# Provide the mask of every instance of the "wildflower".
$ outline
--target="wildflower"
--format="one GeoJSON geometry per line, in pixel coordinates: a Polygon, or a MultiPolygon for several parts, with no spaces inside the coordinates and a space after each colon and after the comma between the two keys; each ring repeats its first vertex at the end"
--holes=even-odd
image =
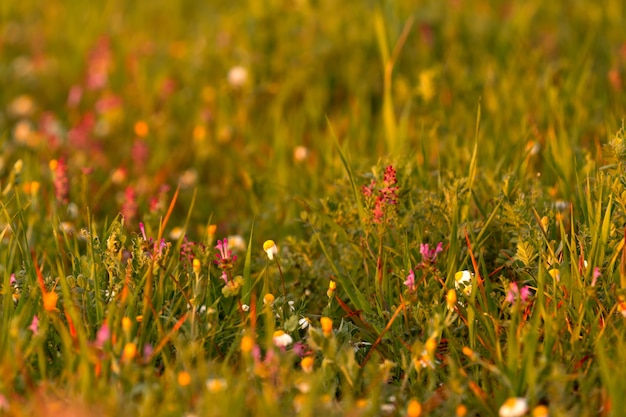
{"type": "Polygon", "coordinates": [[[198,275],[199,276],[201,269],[201,263],[199,259],[198,258],[194,258],[192,263],[193,265],[193,271],[197,279],[198,275]]]}
{"type": "Polygon", "coordinates": [[[293,157],[296,162],[301,162],[305,161],[308,157],[309,155],[309,151],[306,147],[302,146],[297,146],[294,150],[294,152],[293,157]]]}
{"type": "Polygon", "coordinates": [[[246,304],[242,304],[241,309],[242,311],[247,312],[250,310],[250,306],[246,304]]]}
{"type": "MultiPolygon", "coordinates": [[[[237,276],[231,280],[226,282],[226,285],[222,288],[222,292],[225,297],[229,297],[237,295],[242,287],[243,287],[244,281],[242,276],[237,276]]],[[[224,280],[225,276],[225,272],[223,272],[222,277],[224,280]]]]}
{"type": "Polygon", "coordinates": [[[228,239],[226,238],[221,241],[219,239],[217,244],[215,247],[218,251],[216,254],[216,258],[215,263],[223,270],[233,269],[232,268],[238,256],[232,254],[232,250],[229,249],[228,243],[228,239]]]}
{"type": "Polygon", "coordinates": [[[549,273],[552,277],[554,279],[558,282],[560,281],[560,273],[558,269],[557,268],[553,268],[548,271],[549,273]]]}
{"type": "Polygon", "coordinates": [[[268,293],[264,296],[263,301],[263,303],[267,305],[271,305],[274,303],[275,299],[274,295],[270,293],[268,293]]]}
{"type": "Polygon", "coordinates": [[[455,277],[455,288],[460,291],[466,296],[470,295],[472,291],[472,282],[473,274],[469,270],[460,271],[456,272],[455,277]]]}
{"type": "Polygon", "coordinates": [[[305,329],[309,326],[310,322],[306,317],[299,318],[298,325],[300,329],[305,329]]]}
{"type": "Polygon", "coordinates": [[[471,359],[473,359],[475,355],[474,351],[470,348],[468,346],[464,346],[462,349],[462,353],[471,359]]]}
{"type": "Polygon", "coordinates": [[[435,338],[431,337],[426,341],[425,345],[425,349],[428,355],[432,355],[434,352],[438,344],[438,343],[435,338]]]}
{"type": "Polygon", "coordinates": [[[39,320],[37,315],[35,315],[32,320],[30,325],[28,328],[32,331],[34,335],[37,335],[38,334],[39,326],[39,320]]]}
{"type": "Polygon", "coordinates": [[[524,415],[528,412],[528,404],[525,398],[515,397],[511,397],[505,401],[503,405],[499,408],[499,417],[520,417],[524,415]]]}
{"type": "Polygon", "coordinates": [[[145,137],[149,134],[149,129],[148,124],[144,121],[139,120],[135,123],[134,127],[134,131],[137,136],[141,137],[145,137]]]}
{"type": "Polygon", "coordinates": [[[443,251],[443,243],[439,242],[435,248],[430,248],[428,244],[420,243],[420,254],[422,255],[423,263],[431,264],[435,262],[438,254],[443,251]]]}
{"type": "Polygon", "coordinates": [[[464,417],[467,413],[467,407],[463,404],[461,404],[456,407],[455,415],[458,417],[464,417]]]}
{"type": "Polygon", "coordinates": [[[110,339],[111,333],[106,321],[101,325],[101,326],[97,333],[96,334],[96,339],[94,343],[94,345],[97,349],[101,349],[103,348],[105,343],[110,339]]]}
{"type": "Polygon", "coordinates": [[[132,326],[132,322],[130,318],[128,317],[123,317],[121,322],[122,326],[123,332],[128,335],[130,332],[132,326]]]}
{"type": "Polygon", "coordinates": [[[293,342],[293,338],[282,330],[278,330],[274,332],[273,337],[273,341],[274,345],[280,348],[284,348],[289,345],[293,342]]]}
{"type": "Polygon", "coordinates": [[[407,276],[406,280],[404,281],[404,285],[407,286],[407,287],[410,292],[414,292],[416,290],[415,275],[413,270],[410,270],[409,274],[407,276]]]}
{"type": "Polygon", "coordinates": [[[332,333],[332,329],[333,323],[331,318],[327,317],[321,317],[320,321],[323,333],[326,337],[329,337],[332,333]]]}
{"type": "Polygon", "coordinates": [[[229,83],[231,87],[236,88],[241,88],[247,83],[248,79],[248,72],[246,68],[242,66],[236,66],[231,68],[228,72],[227,78],[229,83]]]}
{"type": "Polygon", "coordinates": [[[593,271],[592,278],[591,286],[593,287],[596,285],[597,281],[597,279],[601,276],[601,272],[599,267],[594,267],[593,271]]]}
{"type": "Polygon", "coordinates": [[[302,370],[306,373],[310,373],[313,371],[314,359],[310,356],[308,356],[301,359],[301,366],[302,370]]]}
{"type": "Polygon", "coordinates": [[[412,398],[409,402],[407,408],[407,417],[419,417],[422,413],[422,407],[418,400],[414,398],[412,398]]]}
{"type": "Polygon", "coordinates": [[[274,241],[272,240],[266,240],[263,245],[263,249],[267,254],[269,260],[273,260],[274,256],[278,254],[278,249],[274,241]]]}
{"type": "Polygon", "coordinates": [[[56,311],[56,306],[58,299],[58,295],[53,289],[52,291],[43,293],[43,306],[45,311],[49,312],[56,311]]]}
{"type": "Polygon", "coordinates": [[[509,290],[506,297],[506,301],[512,304],[519,298],[522,303],[526,303],[528,300],[530,294],[530,290],[528,286],[524,285],[520,290],[517,283],[511,282],[509,286],[509,290]]]}
{"type": "Polygon", "coordinates": [[[240,349],[242,353],[247,354],[251,352],[254,346],[254,339],[252,336],[248,335],[244,335],[242,338],[240,345],[240,349]]]}
{"type": "Polygon", "coordinates": [[[543,405],[537,405],[532,411],[532,416],[535,417],[548,417],[549,415],[549,410],[547,406],[543,405]]]}
{"type": "Polygon", "coordinates": [[[330,280],[329,285],[327,292],[328,299],[329,298],[333,298],[332,297],[337,286],[336,282],[332,280],[330,280]]]}
{"type": "Polygon", "coordinates": [[[124,346],[122,356],[122,361],[125,362],[130,362],[136,356],[137,352],[137,347],[135,343],[129,342],[124,346]]]}
{"type": "Polygon", "coordinates": [[[191,376],[188,372],[184,371],[180,371],[177,376],[177,381],[180,386],[184,387],[190,384],[191,382],[191,376]]]}
{"type": "Polygon", "coordinates": [[[244,252],[246,249],[246,243],[242,236],[238,235],[232,235],[227,237],[228,243],[228,248],[230,249],[239,251],[244,252]]]}
{"type": "Polygon", "coordinates": [[[299,341],[294,344],[293,349],[294,353],[298,355],[298,356],[302,358],[306,356],[311,354],[312,351],[310,349],[306,343],[302,341],[299,341]]]}
{"type": "Polygon", "coordinates": [[[447,292],[446,297],[446,301],[448,309],[453,310],[457,302],[457,296],[456,291],[455,289],[451,289],[447,292]]]}
{"type": "Polygon", "coordinates": [[[207,389],[212,393],[218,393],[224,391],[227,387],[228,385],[226,380],[222,378],[211,378],[206,381],[206,383],[207,389]]]}
{"type": "Polygon", "coordinates": [[[617,306],[618,311],[626,318],[626,300],[621,299],[617,306]]]}
{"type": "Polygon", "coordinates": [[[61,203],[66,204],[69,202],[69,188],[68,169],[64,159],[62,158],[57,160],[51,160],[49,164],[50,169],[52,173],[53,180],[56,200],[61,203]]]}

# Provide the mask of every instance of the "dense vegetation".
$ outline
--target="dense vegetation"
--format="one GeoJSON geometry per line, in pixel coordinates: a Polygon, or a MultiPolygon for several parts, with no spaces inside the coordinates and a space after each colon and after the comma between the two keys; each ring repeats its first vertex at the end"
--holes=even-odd
{"type": "Polygon", "coordinates": [[[0,327],[0,415],[111,415],[164,416],[281,415],[522,416],[623,415],[626,372],[626,134],[622,119],[626,113],[626,41],[623,2],[465,1],[454,0],[337,2],[328,0],[90,2],[21,0],[0,4],[0,327]]]}

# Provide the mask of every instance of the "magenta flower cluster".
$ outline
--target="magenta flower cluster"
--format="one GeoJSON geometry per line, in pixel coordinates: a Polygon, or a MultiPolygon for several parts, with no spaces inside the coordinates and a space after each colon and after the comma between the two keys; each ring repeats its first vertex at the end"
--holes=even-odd
{"type": "Polygon", "coordinates": [[[376,193],[376,181],[372,180],[370,184],[362,187],[362,192],[366,199],[366,205],[371,211],[373,223],[382,224],[383,220],[388,217],[391,209],[397,204],[399,187],[397,186],[396,169],[391,165],[386,167],[384,174],[382,186],[376,193]]]}

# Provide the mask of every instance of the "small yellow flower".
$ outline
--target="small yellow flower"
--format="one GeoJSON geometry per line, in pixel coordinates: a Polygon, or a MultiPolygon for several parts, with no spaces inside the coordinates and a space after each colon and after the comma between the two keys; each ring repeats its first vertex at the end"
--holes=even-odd
{"type": "Polygon", "coordinates": [[[242,353],[246,354],[251,352],[253,350],[254,344],[254,338],[248,335],[244,335],[242,338],[240,345],[240,350],[241,348],[242,353]]]}
{"type": "Polygon", "coordinates": [[[623,300],[619,302],[617,306],[618,311],[625,317],[626,317],[626,301],[623,301],[623,300]]]}
{"type": "Polygon", "coordinates": [[[122,357],[122,361],[125,362],[130,362],[136,356],[137,352],[137,348],[136,344],[131,342],[126,344],[123,349],[122,357]]]}
{"type": "Polygon", "coordinates": [[[199,276],[201,269],[201,263],[199,259],[198,258],[194,258],[193,261],[193,271],[197,278],[199,276]]]}
{"type": "Polygon", "coordinates": [[[425,349],[428,354],[428,355],[432,355],[434,352],[438,344],[434,337],[432,337],[428,339],[425,344],[425,349]]]}
{"type": "Polygon", "coordinates": [[[272,240],[266,240],[263,245],[263,249],[266,253],[269,259],[269,260],[273,260],[274,256],[278,253],[278,249],[274,241],[272,240]]]}
{"type": "Polygon", "coordinates": [[[188,372],[184,371],[180,371],[177,376],[177,381],[179,385],[183,387],[188,386],[191,382],[191,376],[188,372]]]}
{"type": "Polygon", "coordinates": [[[123,331],[125,334],[129,334],[132,326],[132,322],[130,318],[128,317],[123,317],[122,320],[122,327],[123,331]]]}
{"type": "Polygon", "coordinates": [[[57,169],[58,165],[58,161],[55,159],[53,159],[49,161],[49,166],[50,170],[54,172],[57,169]]]}
{"type": "Polygon", "coordinates": [[[304,372],[307,373],[311,373],[313,369],[314,361],[314,359],[310,356],[305,356],[301,361],[301,366],[304,372]]]}
{"type": "Polygon", "coordinates": [[[467,414],[467,410],[468,411],[466,406],[462,404],[461,404],[457,406],[456,411],[455,413],[457,417],[463,417],[467,414]]]}
{"type": "Polygon", "coordinates": [[[59,297],[57,293],[53,290],[49,292],[45,292],[42,297],[43,299],[43,307],[45,311],[49,312],[56,311],[56,305],[59,297]]]}
{"type": "Polygon", "coordinates": [[[558,282],[560,281],[560,273],[558,269],[557,268],[553,268],[548,271],[552,278],[558,282]]]}
{"type": "Polygon", "coordinates": [[[292,337],[290,335],[286,333],[282,330],[278,330],[274,332],[273,337],[273,342],[275,346],[282,348],[287,346],[291,344],[293,341],[292,337]]]}
{"type": "Polygon", "coordinates": [[[450,310],[453,310],[457,302],[457,296],[456,291],[455,289],[451,289],[447,292],[446,297],[446,299],[447,305],[450,310]]]}
{"type": "Polygon", "coordinates": [[[533,417],[549,417],[549,410],[547,406],[543,405],[539,405],[533,409],[532,414],[533,417]]]}
{"type": "Polygon", "coordinates": [[[409,402],[407,408],[407,417],[419,417],[422,413],[422,407],[420,403],[414,398],[412,398],[409,402]]]}
{"type": "Polygon", "coordinates": [[[335,281],[331,280],[329,283],[329,286],[327,291],[327,295],[330,299],[333,296],[334,292],[336,289],[337,285],[335,281]]]}
{"type": "Polygon", "coordinates": [[[511,397],[505,401],[503,405],[499,408],[499,417],[521,417],[525,415],[528,411],[528,404],[525,398],[515,397],[511,397]]]}
{"type": "Polygon", "coordinates": [[[462,349],[462,353],[468,357],[471,358],[473,358],[474,354],[473,350],[467,346],[464,346],[462,349]]]}
{"type": "Polygon", "coordinates": [[[274,303],[275,299],[274,295],[270,293],[268,293],[264,296],[263,301],[263,303],[267,305],[271,305],[274,303]]]}
{"type": "Polygon", "coordinates": [[[472,284],[473,274],[468,270],[465,270],[456,272],[455,277],[455,288],[460,291],[466,296],[470,295],[472,291],[472,284]]]}
{"type": "Polygon", "coordinates": [[[323,333],[326,337],[330,336],[332,334],[332,330],[333,322],[331,318],[327,317],[321,317],[320,321],[323,333]]]}
{"type": "Polygon", "coordinates": [[[14,164],[14,169],[16,174],[20,174],[23,168],[23,163],[22,159],[18,159],[14,164]]]}
{"type": "Polygon", "coordinates": [[[193,138],[195,142],[201,142],[205,139],[206,135],[206,129],[204,126],[200,125],[196,125],[193,130],[193,138]]]}
{"type": "Polygon", "coordinates": [[[144,121],[139,121],[135,123],[134,127],[134,131],[136,135],[143,138],[144,137],[148,135],[149,131],[148,124],[144,121]]]}
{"type": "Polygon", "coordinates": [[[206,381],[206,382],[207,389],[212,393],[218,393],[225,390],[226,389],[228,385],[226,380],[222,378],[211,378],[206,381]]]}

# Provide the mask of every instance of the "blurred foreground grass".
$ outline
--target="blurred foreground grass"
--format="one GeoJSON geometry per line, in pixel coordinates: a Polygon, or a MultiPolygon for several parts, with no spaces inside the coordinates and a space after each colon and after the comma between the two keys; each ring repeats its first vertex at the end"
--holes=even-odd
{"type": "Polygon", "coordinates": [[[280,1],[221,2],[90,2],[25,0],[0,4],[1,275],[0,408],[10,415],[96,414],[109,415],[401,415],[621,415],[626,297],[624,254],[626,138],[624,134],[626,51],[623,2],[461,1],[386,2],[280,1]]]}

